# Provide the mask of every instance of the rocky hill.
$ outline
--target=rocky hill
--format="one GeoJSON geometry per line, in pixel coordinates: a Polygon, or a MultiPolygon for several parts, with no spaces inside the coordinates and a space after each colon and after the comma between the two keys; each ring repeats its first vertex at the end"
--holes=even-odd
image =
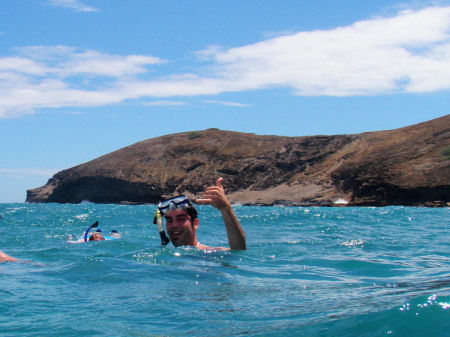
{"type": "Polygon", "coordinates": [[[225,187],[231,201],[243,204],[271,205],[275,204],[294,205],[370,205],[374,206],[403,205],[448,206],[450,202],[450,114],[427,122],[395,130],[348,135],[296,137],[265,136],[212,129],[174,134],[146,140],[121,149],[75,167],[58,172],[43,187],[27,190],[27,203],[79,203],[85,200],[97,203],[155,203],[166,197],[183,193],[197,197],[220,176],[225,178],[225,187]]]}

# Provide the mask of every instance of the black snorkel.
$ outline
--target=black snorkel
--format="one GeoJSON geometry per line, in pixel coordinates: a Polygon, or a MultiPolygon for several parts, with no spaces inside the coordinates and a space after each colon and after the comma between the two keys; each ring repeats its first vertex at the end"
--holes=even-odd
{"type": "Polygon", "coordinates": [[[163,214],[158,208],[157,210],[154,217],[153,224],[156,224],[158,228],[159,233],[161,238],[161,245],[166,246],[170,241],[165,232],[163,225],[163,214]]]}
{"type": "MultiPolygon", "coordinates": [[[[97,220],[93,225],[92,225],[85,231],[84,238],[84,242],[87,242],[88,241],[88,237],[89,233],[92,228],[97,228],[99,223],[98,222],[97,220]]],[[[100,229],[96,230],[101,232],[101,230],[100,229]]]]}

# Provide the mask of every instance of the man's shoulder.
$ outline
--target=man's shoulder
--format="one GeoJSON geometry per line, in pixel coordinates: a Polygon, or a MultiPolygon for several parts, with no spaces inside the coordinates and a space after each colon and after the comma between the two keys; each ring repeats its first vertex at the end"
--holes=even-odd
{"type": "Polygon", "coordinates": [[[231,248],[223,247],[213,247],[201,244],[198,244],[200,245],[196,248],[203,250],[212,250],[229,251],[230,249],[231,248]]]}

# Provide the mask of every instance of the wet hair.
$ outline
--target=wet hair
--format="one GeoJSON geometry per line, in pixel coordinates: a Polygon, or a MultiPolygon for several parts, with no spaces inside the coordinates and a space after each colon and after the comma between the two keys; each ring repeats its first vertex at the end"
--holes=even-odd
{"type": "Polygon", "coordinates": [[[89,241],[96,241],[105,240],[105,239],[102,233],[100,232],[96,232],[89,237],[89,241]],[[96,236],[97,237],[101,238],[98,240],[96,240],[96,236]]]}
{"type": "Polygon", "coordinates": [[[197,217],[198,219],[198,212],[195,207],[194,205],[190,204],[189,205],[186,209],[187,212],[190,217],[191,217],[192,221],[196,219],[197,217]]]}

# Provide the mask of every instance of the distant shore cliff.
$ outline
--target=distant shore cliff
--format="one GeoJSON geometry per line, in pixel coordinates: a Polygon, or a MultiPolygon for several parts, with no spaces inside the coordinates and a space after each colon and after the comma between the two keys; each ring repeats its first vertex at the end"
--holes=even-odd
{"type": "Polygon", "coordinates": [[[265,136],[212,129],[174,134],[146,140],[105,155],[86,163],[58,172],[43,187],[27,190],[26,203],[79,203],[85,200],[96,203],[155,203],[166,197],[184,193],[198,198],[206,187],[212,185],[218,177],[224,177],[227,194],[232,202],[255,205],[266,205],[333,206],[337,205],[366,206],[404,205],[411,206],[450,206],[450,114],[437,119],[400,129],[349,135],[295,137],[265,136]]]}

